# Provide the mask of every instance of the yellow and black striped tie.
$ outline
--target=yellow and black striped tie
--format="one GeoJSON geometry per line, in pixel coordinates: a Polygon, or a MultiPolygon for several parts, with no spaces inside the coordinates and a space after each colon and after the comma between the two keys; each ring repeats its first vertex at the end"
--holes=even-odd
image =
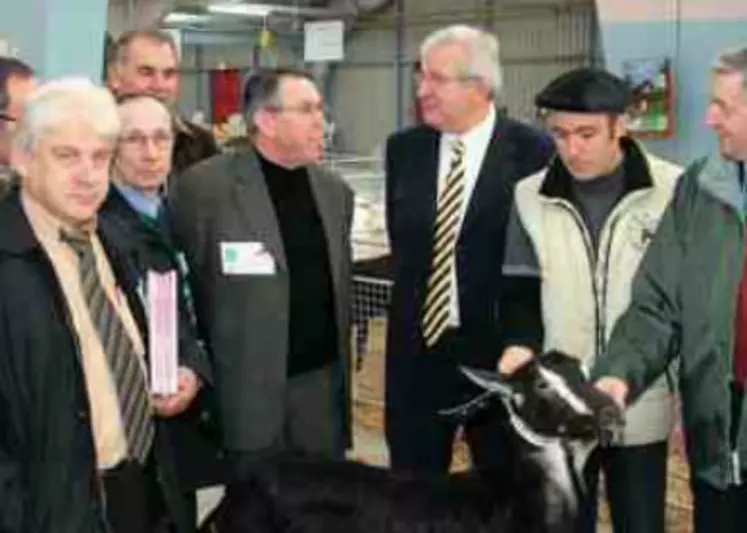
{"type": "Polygon", "coordinates": [[[114,306],[107,295],[102,284],[96,267],[95,256],[91,239],[87,235],[63,233],[61,238],[75,250],[79,257],[79,270],[84,296],[107,358],[115,385],[120,406],[122,422],[130,457],[144,465],[147,460],[155,437],[155,429],[148,391],[146,376],[139,357],[114,306]]]}
{"type": "Polygon", "coordinates": [[[464,144],[460,139],[452,144],[452,157],[449,171],[446,177],[445,184],[438,198],[436,219],[434,226],[433,248],[430,272],[427,285],[427,291],[423,311],[422,328],[424,340],[427,346],[432,346],[436,343],[447,328],[450,314],[451,282],[451,268],[457,239],[464,195],[465,179],[464,144]]]}

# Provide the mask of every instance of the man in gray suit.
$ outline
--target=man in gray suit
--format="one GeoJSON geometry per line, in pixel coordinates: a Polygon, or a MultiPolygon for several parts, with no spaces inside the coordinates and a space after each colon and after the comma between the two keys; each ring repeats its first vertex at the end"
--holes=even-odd
{"type": "Polygon", "coordinates": [[[173,182],[172,203],[175,231],[192,269],[198,323],[212,353],[226,448],[232,453],[238,475],[265,453],[288,448],[340,458],[349,442],[348,359],[350,264],[350,230],[353,207],[353,194],[339,177],[321,168],[323,121],[321,96],[311,77],[301,71],[277,69],[259,73],[248,81],[244,90],[245,113],[251,142],[248,147],[201,162],[173,182]]]}

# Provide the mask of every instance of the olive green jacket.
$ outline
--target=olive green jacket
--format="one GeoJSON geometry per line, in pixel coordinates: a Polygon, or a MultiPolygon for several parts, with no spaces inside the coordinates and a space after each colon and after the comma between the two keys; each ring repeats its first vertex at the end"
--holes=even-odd
{"type": "Polygon", "coordinates": [[[735,481],[747,465],[747,416],[743,416],[732,438],[731,392],[735,310],[744,264],[745,195],[741,189],[735,164],[718,156],[696,161],[689,167],[679,182],[673,198],[644,257],[634,282],[631,304],[614,329],[607,351],[594,370],[595,377],[616,375],[630,384],[629,403],[633,401],[663,373],[672,359],[679,357],[679,388],[682,395],[684,426],[688,455],[693,475],[722,490],[735,481]]]}

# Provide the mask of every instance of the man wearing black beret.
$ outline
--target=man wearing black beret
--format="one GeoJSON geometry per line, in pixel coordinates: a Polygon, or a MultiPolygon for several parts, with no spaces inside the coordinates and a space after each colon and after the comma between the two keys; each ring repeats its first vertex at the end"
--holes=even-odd
{"type": "MultiPolygon", "coordinates": [[[[504,263],[501,318],[504,343],[499,366],[502,372],[511,373],[534,355],[557,349],[579,358],[588,370],[603,358],[614,324],[629,304],[633,277],[674,191],[681,168],[646,153],[640,145],[627,136],[627,110],[631,102],[631,93],[625,81],[605,71],[582,67],[562,75],[545,87],[535,99],[547,128],[554,139],[558,156],[543,170],[520,181],[515,189],[513,210],[509,220],[504,263]]],[[[599,470],[603,469],[615,532],[663,533],[666,484],[667,441],[672,423],[673,397],[670,381],[662,377],[626,411],[626,427],[620,444],[597,450],[588,462],[585,473],[589,498],[582,508],[579,532],[595,532],[597,512],[597,485],[599,470]]]]}

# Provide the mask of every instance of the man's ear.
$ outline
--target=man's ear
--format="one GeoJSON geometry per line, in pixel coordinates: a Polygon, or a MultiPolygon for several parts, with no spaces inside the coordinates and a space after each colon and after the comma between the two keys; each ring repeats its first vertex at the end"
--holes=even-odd
{"type": "Polygon", "coordinates": [[[630,118],[629,114],[625,113],[618,115],[613,115],[610,121],[611,131],[613,138],[619,138],[623,137],[627,135],[629,131],[630,118]]]}
{"type": "Polygon", "coordinates": [[[106,67],[106,85],[113,93],[117,94],[121,86],[120,71],[118,70],[122,67],[117,63],[113,61],[106,67]]]}
{"type": "Polygon", "coordinates": [[[254,115],[254,123],[257,129],[264,137],[274,138],[276,134],[276,115],[269,110],[265,109],[258,109],[254,115]]]}

